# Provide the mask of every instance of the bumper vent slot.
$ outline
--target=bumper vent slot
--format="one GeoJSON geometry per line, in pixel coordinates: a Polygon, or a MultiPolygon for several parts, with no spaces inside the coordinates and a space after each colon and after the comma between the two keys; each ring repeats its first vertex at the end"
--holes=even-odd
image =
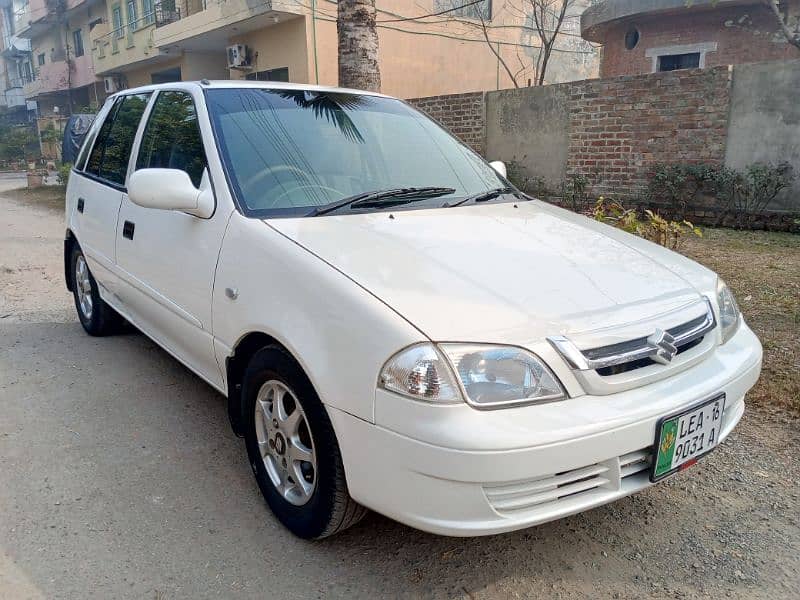
{"type": "Polygon", "coordinates": [[[620,474],[621,480],[648,470],[652,462],[652,447],[646,449],[630,453],[619,458],[620,474]]]}
{"type": "Polygon", "coordinates": [[[487,484],[482,487],[490,504],[498,513],[505,514],[552,509],[563,503],[575,500],[595,494],[612,493],[619,489],[622,480],[646,471],[651,463],[651,448],[646,448],[611,460],[547,476],[504,484],[487,484]]]}

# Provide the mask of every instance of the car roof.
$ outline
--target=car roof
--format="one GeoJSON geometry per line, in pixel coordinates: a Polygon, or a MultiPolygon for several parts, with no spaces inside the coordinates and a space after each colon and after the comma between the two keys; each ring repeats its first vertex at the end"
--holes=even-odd
{"type": "Polygon", "coordinates": [[[197,81],[186,81],[169,83],[155,84],[126,89],[114,94],[114,96],[156,91],[162,89],[204,89],[266,89],[285,90],[327,92],[343,93],[390,98],[392,97],[376,92],[345,88],[305,84],[278,82],[249,81],[244,80],[201,80],[197,81]]]}

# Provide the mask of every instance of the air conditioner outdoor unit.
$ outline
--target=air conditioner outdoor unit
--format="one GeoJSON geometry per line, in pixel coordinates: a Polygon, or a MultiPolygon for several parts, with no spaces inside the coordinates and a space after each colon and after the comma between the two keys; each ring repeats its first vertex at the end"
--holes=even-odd
{"type": "Polygon", "coordinates": [[[248,50],[247,46],[239,44],[237,45],[232,45],[227,47],[228,67],[230,69],[239,69],[249,67],[248,50]]]}
{"type": "Polygon", "coordinates": [[[104,77],[104,85],[106,94],[111,94],[117,92],[119,89],[118,80],[114,77],[104,77]]]}

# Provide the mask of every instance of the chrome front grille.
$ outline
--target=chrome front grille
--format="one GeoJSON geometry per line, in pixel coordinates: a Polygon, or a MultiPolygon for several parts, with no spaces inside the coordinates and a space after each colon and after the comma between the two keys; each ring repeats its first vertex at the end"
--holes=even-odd
{"type": "Polygon", "coordinates": [[[662,331],[657,329],[652,334],[618,343],[581,350],[569,338],[562,336],[549,337],[548,340],[573,369],[580,371],[595,371],[602,376],[609,376],[656,364],[669,364],[674,357],[700,344],[705,336],[716,327],[716,322],[710,302],[705,299],[706,309],[705,314],[662,331]]]}
{"type": "Polygon", "coordinates": [[[600,496],[617,493],[627,485],[639,486],[644,484],[634,478],[648,470],[652,460],[652,448],[646,448],[622,456],[588,466],[522,481],[500,484],[484,485],[483,489],[490,504],[499,514],[514,514],[533,511],[547,511],[561,507],[566,503],[578,503],[588,500],[593,496],[600,496]]]}

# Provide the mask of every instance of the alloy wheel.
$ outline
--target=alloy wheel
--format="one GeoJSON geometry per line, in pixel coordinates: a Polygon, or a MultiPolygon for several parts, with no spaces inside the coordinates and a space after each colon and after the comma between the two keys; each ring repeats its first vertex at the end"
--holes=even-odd
{"type": "Polygon", "coordinates": [[[255,405],[255,426],[259,449],[266,470],[273,485],[283,498],[295,506],[302,506],[309,501],[316,487],[317,477],[317,461],[312,437],[305,414],[293,391],[280,381],[270,380],[263,384],[259,390],[255,405]]]}
{"type": "Polygon", "coordinates": [[[83,254],[77,256],[75,264],[75,283],[79,306],[83,317],[87,320],[91,320],[93,309],[93,302],[91,292],[91,283],[89,270],[83,254]]]}

